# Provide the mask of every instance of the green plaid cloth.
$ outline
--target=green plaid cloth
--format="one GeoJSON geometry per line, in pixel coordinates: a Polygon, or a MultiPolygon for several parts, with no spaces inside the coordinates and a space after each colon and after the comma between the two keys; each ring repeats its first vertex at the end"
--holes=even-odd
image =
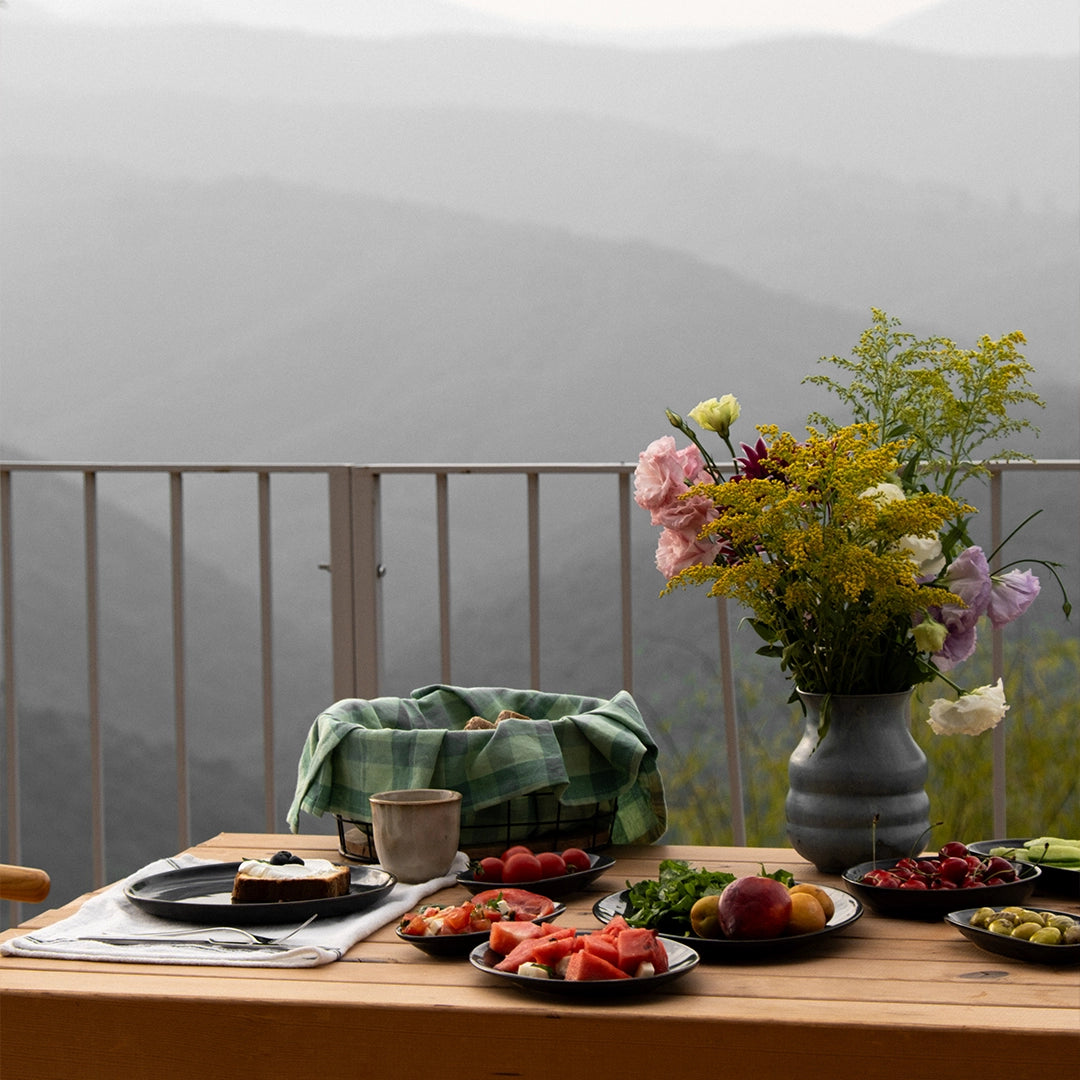
{"type": "Polygon", "coordinates": [[[473,814],[530,793],[551,792],[563,807],[617,802],[610,835],[613,843],[653,842],[666,829],[666,807],[655,744],[631,695],[622,690],[610,700],[500,688],[465,688],[437,685],[415,690],[409,698],[345,699],[334,704],[315,719],[300,757],[296,791],[287,819],[293,832],[298,831],[301,810],[319,817],[328,812],[359,822],[370,822],[369,796],[385,790],[431,787],[461,791],[463,823],[473,814]],[[499,712],[507,709],[531,717],[527,720],[506,719],[493,729],[462,731],[474,714],[494,721],[499,712]]]}

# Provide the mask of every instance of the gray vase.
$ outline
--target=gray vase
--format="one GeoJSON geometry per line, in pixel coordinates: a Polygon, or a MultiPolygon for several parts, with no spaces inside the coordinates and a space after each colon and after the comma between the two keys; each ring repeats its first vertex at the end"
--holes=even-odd
{"type": "Polygon", "coordinates": [[[804,735],[789,759],[789,790],[786,800],[787,832],[793,848],[822,872],[837,873],[866,860],[900,858],[921,847],[929,834],[929,800],[924,787],[928,775],[927,757],[911,735],[909,710],[912,691],[877,695],[832,695],[829,699],[829,720],[826,735],[818,741],[823,695],[798,693],[807,710],[804,735]]]}

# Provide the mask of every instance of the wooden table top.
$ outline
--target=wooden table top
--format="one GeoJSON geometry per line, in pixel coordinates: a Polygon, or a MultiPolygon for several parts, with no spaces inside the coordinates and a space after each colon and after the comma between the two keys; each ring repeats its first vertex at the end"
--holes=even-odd
{"type": "MultiPolygon", "coordinates": [[[[947,924],[884,918],[867,911],[858,921],[813,949],[765,962],[705,963],[653,994],[605,1002],[571,1000],[524,992],[477,971],[463,958],[433,958],[396,938],[392,923],[352,948],[341,961],[317,968],[285,969],[121,964],[0,957],[0,1075],[23,1080],[154,1076],[158,1080],[350,1074],[424,1080],[512,1077],[524,1080],[684,1077],[719,1071],[728,1076],[864,1079],[906,1077],[1075,1076],[1080,1068],[1080,968],[1032,965],[980,951],[947,924]]],[[[655,877],[661,858],[682,858],[697,866],[744,875],[784,867],[801,879],[839,887],[839,878],[820,874],[789,849],[663,846],[612,848],[617,864],[584,892],[569,897],[560,924],[594,929],[593,903],[632,881],[655,877]]],[[[231,861],[287,848],[306,858],[335,856],[337,837],[223,833],[188,850],[196,856],[231,861]]],[[[69,915],[84,897],[3,934],[10,937],[69,915]]],[[[1080,902],[1036,897],[1030,903],[1080,914],[1080,902]]],[[[435,903],[460,902],[467,893],[458,885],[430,898],[435,903]]]]}

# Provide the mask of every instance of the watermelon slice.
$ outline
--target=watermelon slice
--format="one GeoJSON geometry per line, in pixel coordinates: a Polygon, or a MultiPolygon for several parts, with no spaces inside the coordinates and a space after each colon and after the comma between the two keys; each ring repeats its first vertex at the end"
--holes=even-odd
{"type": "Polygon", "coordinates": [[[547,932],[544,928],[534,922],[520,921],[500,921],[492,924],[489,939],[489,947],[498,954],[505,956],[511,952],[515,946],[524,941],[544,936],[547,932]]]}
{"type": "Polygon", "coordinates": [[[565,976],[566,981],[588,981],[625,979],[630,977],[627,973],[604,958],[585,949],[573,952],[565,976]]]}
{"type": "Polygon", "coordinates": [[[618,956],[617,966],[629,975],[635,974],[643,963],[651,963],[656,974],[662,974],[668,970],[669,963],[667,953],[662,941],[658,938],[654,930],[647,928],[628,928],[621,931],[615,938],[618,956]]]}
{"type": "Polygon", "coordinates": [[[546,942],[566,938],[572,939],[575,933],[574,928],[552,928],[550,933],[546,933],[541,937],[526,939],[517,945],[495,966],[496,970],[503,971],[516,972],[519,966],[526,961],[535,960],[536,949],[546,942]]]}

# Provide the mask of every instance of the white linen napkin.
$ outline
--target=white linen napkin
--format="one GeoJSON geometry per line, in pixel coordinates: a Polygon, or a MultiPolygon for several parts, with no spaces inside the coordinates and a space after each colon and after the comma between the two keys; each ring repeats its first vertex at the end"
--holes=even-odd
{"type": "MultiPolygon", "coordinates": [[[[187,855],[155,862],[85,902],[74,915],[37,931],[0,943],[0,951],[6,955],[73,960],[225,966],[312,967],[338,960],[353,944],[415,909],[426,896],[454,884],[457,875],[468,868],[468,857],[459,850],[447,875],[419,884],[397,883],[381,902],[354,914],[319,918],[287,940],[288,949],[232,950],[159,942],[131,945],[118,945],[77,939],[91,937],[126,937],[171,934],[187,938],[207,938],[211,933],[206,926],[164,919],[145,912],[126,898],[123,891],[132,883],[150,875],[214,862],[187,855]]],[[[288,934],[291,926],[244,926],[245,930],[272,937],[288,934]]],[[[242,934],[212,931],[212,936],[225,941],[245,942],[242,934]]]]}

